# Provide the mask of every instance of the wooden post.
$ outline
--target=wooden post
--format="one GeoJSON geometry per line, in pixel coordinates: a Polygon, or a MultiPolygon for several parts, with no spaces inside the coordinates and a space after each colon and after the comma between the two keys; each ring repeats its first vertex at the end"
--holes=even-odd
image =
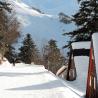
{"type": "Polygon", "coordinates": [[[93,43],[91,42],[90,54],[89,65],[88,72],[87,83],[86,94],[86,98],[98,98],[97,95],[97,78],[96,69],[94,56],[93,47],[93,43]]]}
{"type": "Polygon", "coordinates": [[[71,81],[75,80],[76,78],[76,70],[74,60],[74,58],[72,46],[70,46],[70,53],[69,57],[68,68],[67,73],[66,80],[71,81]]]}
{"type": "Polygon", "coordinates": [[[69,74],[71,66],[71,61],[72,51],[72,47],[70,45],[70,52],[69,57],[68,68],[67,73],[66,80],[69,80],[69,74]]]}

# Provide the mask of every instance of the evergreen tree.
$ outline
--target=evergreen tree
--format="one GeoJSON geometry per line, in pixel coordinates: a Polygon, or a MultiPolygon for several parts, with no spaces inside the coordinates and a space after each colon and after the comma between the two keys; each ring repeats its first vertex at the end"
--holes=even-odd
{"type": "Polygon", "coordinates": [[[11,8],[9,6],[10,4],[5,1],[0,0],[0,10],[4,9],[8,11],[9,12],[11,12],[11,8]]]}
{"type": "MultiPolygon", "coordinates": [[[[73,20],[77,26],[77,29],[71,32],[68,32],[63,35],[70,35],[72,39],[71,41],[86,41],[91,40],[91,37],[92,33],[98,32],[98,0],[78,0],[80,5],[80,8],[78,12],[74,15],[73,16],[72,22],[73,20]]],[[[70,42],[69,43],[70,45],[70,42]]]]}
{"type": "Polygon", "coordinates": [[[49,61],[53,63],[56,63],[59,59],[60,54],[60,50],[57,48],[56,41],[55,40],[51,40],[47,43],[49,43],[49,51],[50,49],[49,54],[49,61]]]}
{"type": "Polygon", "coordinates": [[[24,62],[24,63],[31,64],[32,62],[36,63],[38,59],[38,51],[34,42],[32,39],[30,34],[27,34],[23,42],[23,46],[19,49],[20,51],[19,56],[20,60],[24,62]]]}
{"type": "Polygon", "coordinates": [[[16,53],[15,52],[15,48],[10,45],[8,47],[8,51],[6,52],[4,56],[7,58],[10,63],[15,63],[15,61],[17,57],[16,53]]]}
{"type": "Polygon", "coordinates": [[[56,73],[58,69],[62,66],[62,61],[60,60],[63,60],[60,52],[60,49],[57,47],[56,42],[56,41],[52,39],[47,43],[49,44],[45,46],[47,47],[43,48],[45,49],[44,52],[44,58],[46,62],[44,63],[47,63],[47,67],[45,68],[47,68],[54,73],[56,73]]]}

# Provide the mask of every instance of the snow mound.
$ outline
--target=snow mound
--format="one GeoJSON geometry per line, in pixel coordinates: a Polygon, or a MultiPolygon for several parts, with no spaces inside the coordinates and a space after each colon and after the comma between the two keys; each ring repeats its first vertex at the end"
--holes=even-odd
{"type": "Polygon", "coordinates": [[[12,67],[12,64],[10,63],[9,62],[6,58],[3,58],[3,60],[0,60],[1,62],[0,67],[12,67]]]}
{"type": "Polygon", "coordinates": [[[90,49],[90,41],[86,42],[76,42],[72,43],[72,48],[75,49],[90,49]]]}
{"type": "Polygon", "coordinates": [[[46,68],[42,65],[35,65],[34,63],[30,64],[20,63],[15,63],[15,67],[41,67],[46,68]]]}

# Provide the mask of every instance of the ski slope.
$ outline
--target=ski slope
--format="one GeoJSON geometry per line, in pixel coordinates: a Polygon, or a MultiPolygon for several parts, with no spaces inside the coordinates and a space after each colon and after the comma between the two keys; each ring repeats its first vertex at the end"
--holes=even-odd
{"type": "Polygon", "coordinates": [[[12,65],[6,66],[7,65],[3,66],[0,66],[0,98],[82,98],[82,95],[81,97],[66,86],[63,82],[63,81],[58,78],[53,74],[47,70],[41,65],[31,65],[25,64],[19,63],[21,64],[16,64],[16,67],[12,67],[12,65]]]}
{"type": "Polygon", "coordinates": [[[44,17],[42,16],[52,17],[52,15],[39,13],[39,12],[35,10],[26,4],[20,1],[20,2],[16,0],[17,1],[13,0],[9,0],[7,1],[11,4],[11,8],[17,12],[18,13],[29,14],[27,15],[35,16],[44,17]]]}

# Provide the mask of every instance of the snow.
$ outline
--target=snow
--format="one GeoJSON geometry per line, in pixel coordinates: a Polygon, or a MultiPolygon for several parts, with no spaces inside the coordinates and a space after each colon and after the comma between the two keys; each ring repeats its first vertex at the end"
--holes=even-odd
{"type": "Polygon", "coordinates": [[[16,12],[26,14],[33,16],[35,16],[44,17],[42,16],[52,17],[52,15],[44,14],[40,13],[37,11],[33,9],[29,6],[26,4],[25,3],[12,0],[8,0],[9,3],[11,3],[12,10],[13,8],[16,12]]]}
{"type": "Polygon", "coordinates": [[[20,0],[26,3],[31,6],[34,6],[35,8],[39,8],[43,10],[45,12],[52,13],[50,14],[56,15],[60,12],[64,12],[67,13],[68,16],[69,14],[72,15],[79,9],[79,5],[78,5],[77,1],[73,0],[69,1],[70,0],[43,0],[45,1],[41,0],[20,0]]]}
{"type": "MultiPolygon", "coordinates": [[[[72,81],[67,81],[64,76],[64,78],[63,78],[65,82],[66,85],[70,87],[69,88],[78,93],[79,95],[84,96],[85,96],[86,92],[86,88],[87,78],[88,71],[89,61],[89,57],[87,56],[74,56],[73,60],[74,58],[75,69],[76,67],[76,71],[77,77],[76,75],[76,80],[72,81]]],[[[72,43],[72,49],[90,49],[90,46],[91,42],[87,41],[89,42],[76,42],[72,43]]],[[[60,71],[62,69],[61,67],[60,71]]]]}
{"type": "Polygon", "coordinates": [[[50,97],[57,98],[82,98],[82,96],[80,96],[74,91],[68,87],[66,86],[68,85],[64,84],[64,81],[58,78],[52,73],[45,69],[43,65],[34,65],[19,63],[21,64],[17,63],[15,67],[11,66],[7,67],[3,66],[0,66],[0,98],[52,98],[50,97]]]}
{"type": "Polygon", "coordinates": [[[5,58],[4,57],[2,61],[0,56],[1,65],[0,63],[0,68],[3,67],[11,67],[13,65],[11,64],[10,64],[8,60],[5,58]]]}
{"type": "Polygon", "coordinates": [[[94,50],[95,62],[97,75],[98,77],[98,33],[94,33],[92,36],[92,38],[94,50]]]}
{"type": "Polygon", "coordinates": [[[84,96],[85,96],[86,92],[86,88],[87,78],[88,69],[89,61],[89,57],[87,56],[75,56],[74,59],[76,69],[77,75],[76,80],[72,81],[69,81],[65,80],[67,85],[72,89],[76,91],[79,95],[84,96]]]}
{"type": "Polygon", "coordinates": [[[20,29],[22,33],[21,32],[21,36],[18,40],[18,43],[16,43],[15,42],[14,47],[15,45],[17,52],[19,47],[20,49],[21,43],[27,33],[30,33],[31,34],[33,39],[36,43],[38,46],[38,48],[42,48],[43,43],[44,44],[47,44],[48,40],[53,39],[57,41],[57,46],[58,44],[59,48],[63,48],[61,47],[64,46],[66,42],[69,38],[64,36],[62,36],[62,32],[63,34],[66,30],[67,32],[75,29],[77,27],[74,24],[74,23],[68,25],[68,24],[66,25],[60,22],[58,18],[57,17],[60,12],[64,12],[65,13],[68,9],[68,13],[69,13],[73,14],[72,13],[76,11],[74,9],[76,9],[76,4],[78,7],[77,1],[69,1],[69,2],[67,5],[68,0],[63,0],[61,1],[57,0],[56,2],[52,0],[22,0],[19,1],[19,0],[16,1],[17,0],[6,0],[12,3],[13,8],[16,12],[16,14],[20,23],[21,23],[21,27],[20,29]],[[34,16],[25,11],[16,4],[17,3],[21,5],[20,6],[24,7],[23,5],[23,4],[28,5],[26,6],[25,7],[27,10],[28,8],[27,6],[29,6],[29,8],[34,7],[35,8],[39,9],[40,10],[46,14],[51,15],[49,16],[53,15],[52,16],[51,18],[46,16],[47,17],[41,16],[34,16]],[[71,10],[68,8],[72,7],[73,9],[73,11],[71,8],[71,10]],[[13,2],[17,2],[15,3],[13,2]],[[70,27],[71,25],[71,29],[70,27]],[[65,6],[66,5],[68,6],[65,6]]]}
{"type": "Polygon", "coordinates": [[[88,41],[86,42],[76,42],[72,43],[72,48],[75,49],[90,49],[90,42],[88,41]]]}

